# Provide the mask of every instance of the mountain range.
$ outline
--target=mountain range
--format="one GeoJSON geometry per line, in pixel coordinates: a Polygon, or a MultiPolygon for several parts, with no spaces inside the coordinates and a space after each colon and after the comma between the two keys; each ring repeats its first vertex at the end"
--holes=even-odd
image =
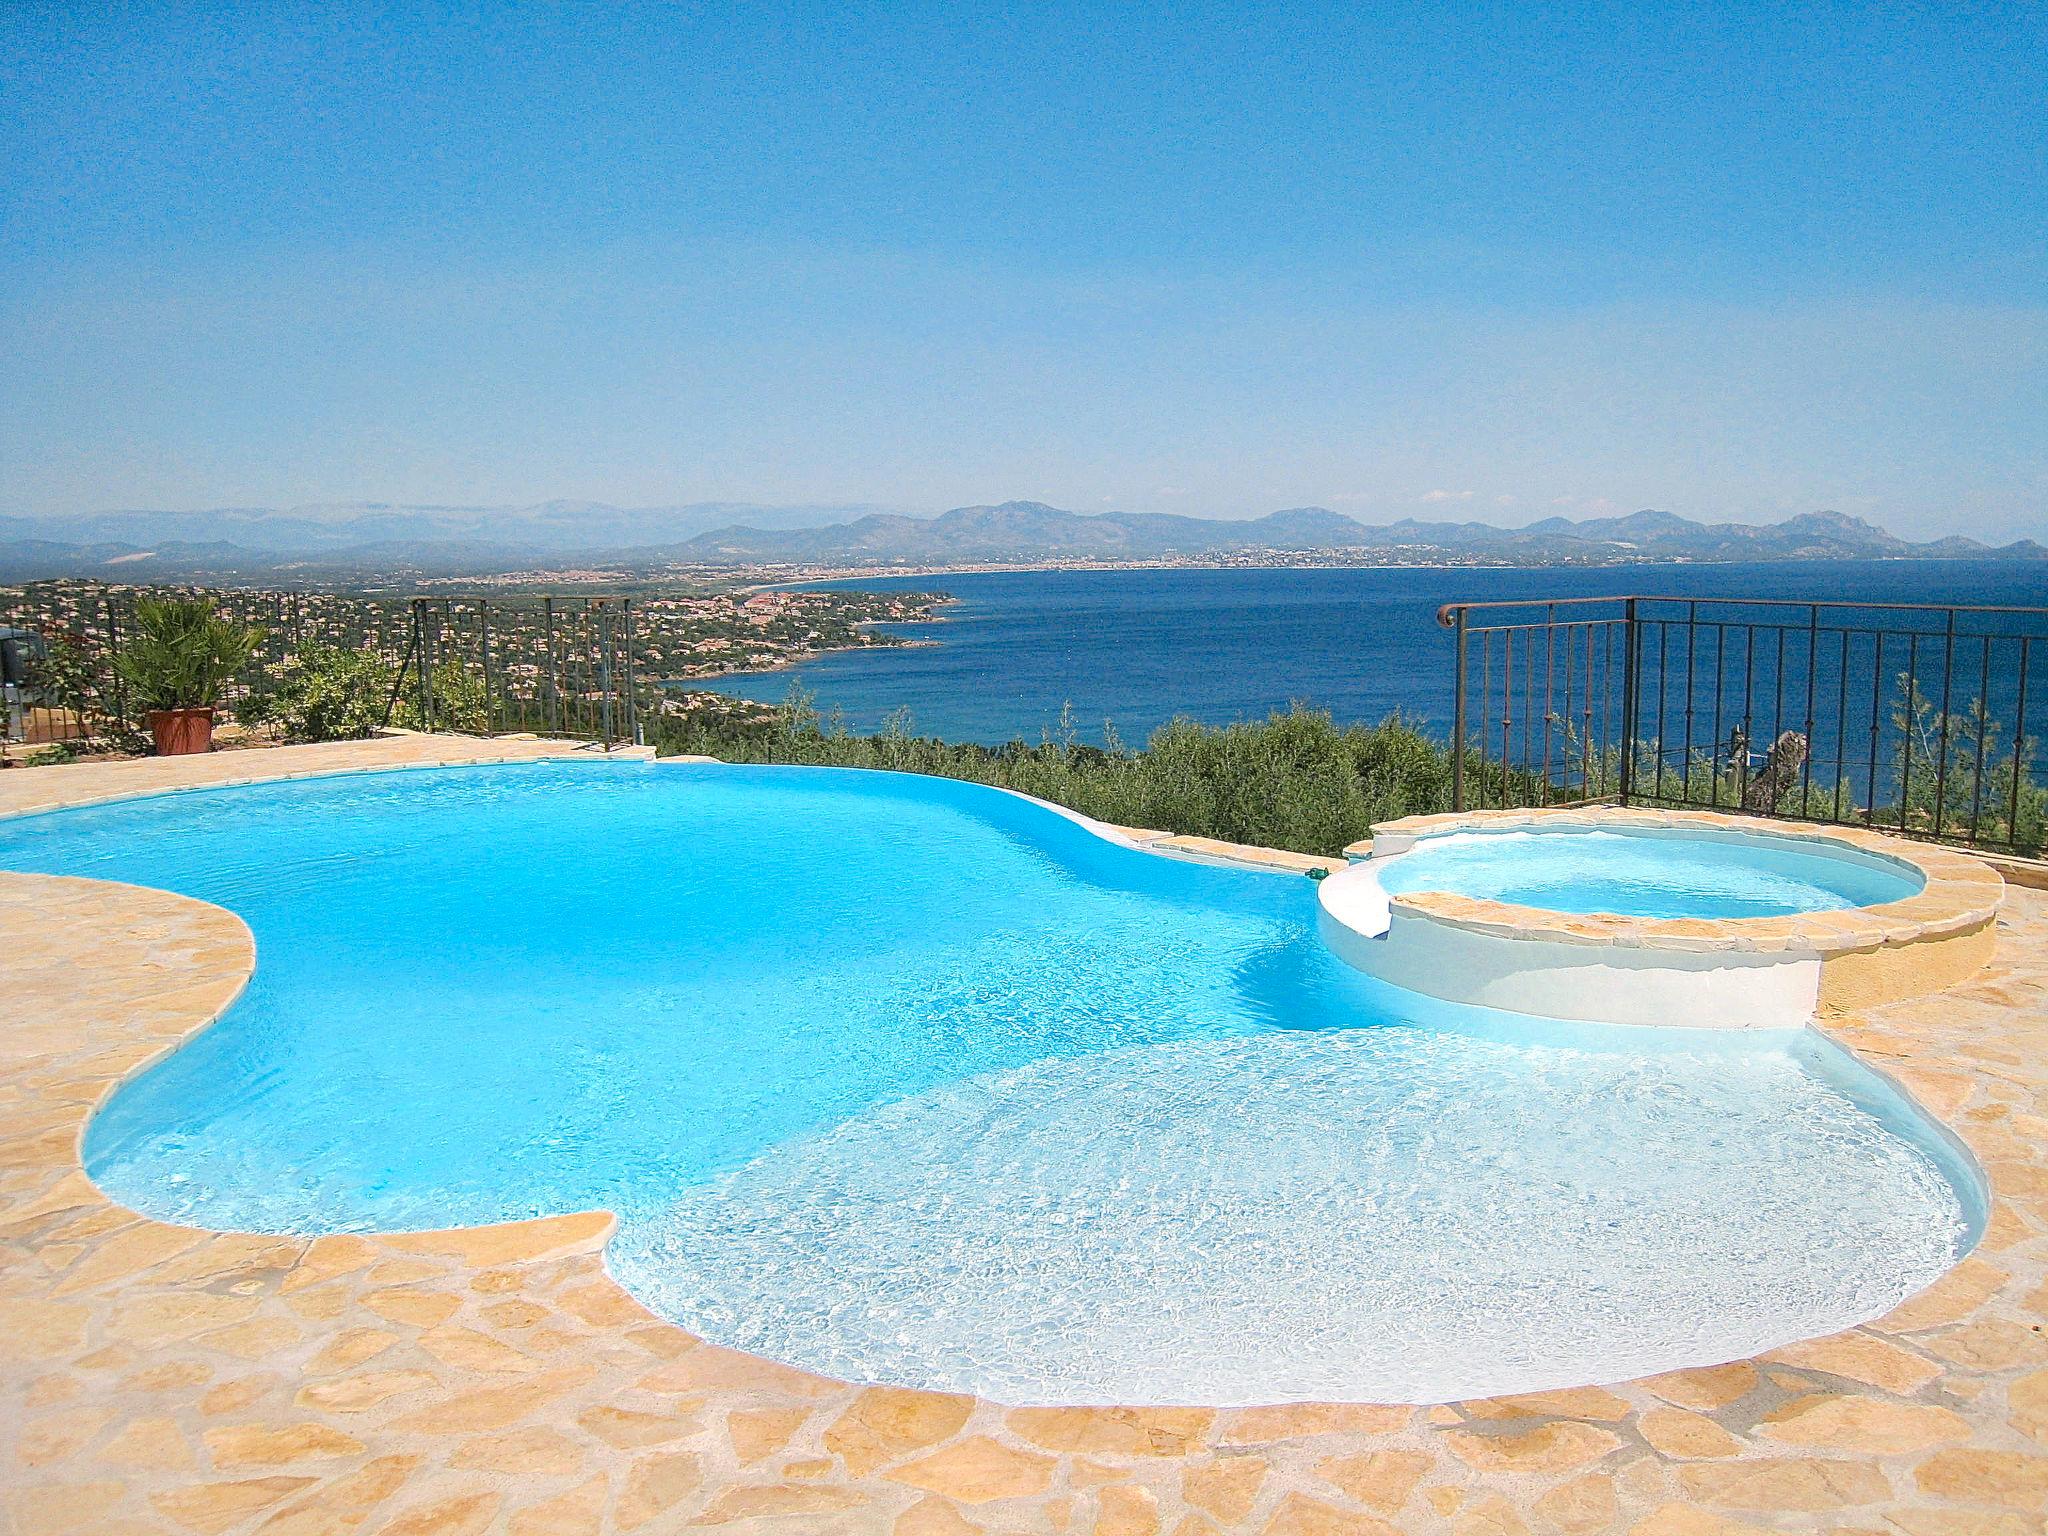
{"type": "Polygon", "coordinates": [[[1156,513],[1078,513],[1027,500],[963,507],[930,518],[857,506],[766,507],[726,502],[628,510],[599,503],[555,501],[529,507],[422,507],[374,504],[187,512],[116,512],[70,517],[0,517],[0,581],[83,575],[126,581],[175,580],[338,582],[375,576],[494,574],[566,564],[645,575],[676,567],[843,567],[1216,557],[1311,556],[1367,562],[1581,564],[1841,558],[2048,558],[2048,549],[2030,539],[1995,547],[1961,536],[1912,543],[1860,518],[1827,511],[1802,514],[1774,524],[1704,523],[1656,509],[1576,521],[1556,516],[1516,529],[1475,522],[1405,520],[1372,525],[1318,506],[1289,509],[1239,521],[1156,513]]]}

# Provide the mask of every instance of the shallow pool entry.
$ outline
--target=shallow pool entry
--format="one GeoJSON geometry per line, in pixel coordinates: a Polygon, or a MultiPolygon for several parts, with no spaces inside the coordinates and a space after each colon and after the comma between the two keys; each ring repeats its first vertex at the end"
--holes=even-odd
{"type": "Polygon", "coordinates": [[[221,1228],[305,1232],[464,1225],[600,1207],[621,1213],[609,1263],[647,1305],[707,1337],[838,1376],[1049,1403],[1440,1399],[1604,1380],[1732,1358],[1878,1315],[1940,1274],[1974,1241],[1983,1210],[1966,1158],[1883,1081],[1809,1033],[1599,1029],[1432,1001],[1358,973],[1320,941],[1315,885],[1298,877],[1176,862],[1127,848],[1025,799],[941,780],[830,771],[588,763],[381,774],[196,793],[0,823],[0,867],[131,880],[220,902],[251,923],[260,962],[248,994],[221,1022],[119,1091],[88,1129],[87,1168],[109,1194],[153,1216],[221,1228]]]}

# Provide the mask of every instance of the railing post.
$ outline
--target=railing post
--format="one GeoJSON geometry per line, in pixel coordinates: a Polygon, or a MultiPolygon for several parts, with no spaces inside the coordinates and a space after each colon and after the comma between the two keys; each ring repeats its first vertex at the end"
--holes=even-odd
{"type": "Polygon", "coordinates": [[[1624,659],[1622,736],[1618,791],[1619,804],[1625,807],[1629,804],[1633,788],[1635,739],[1637,731],[1637,700],[1640,664],[1640,648],[1636,598],[1630,597],[1624,600],[1624,659]]]}
{"type": "Polygon", "coordinates": [[[431,733],[433,729],[432,688],[433,654],[427,631],[425,599],[416,599],[414,603],[414,617],[419,644],[418,667],[418,680],[421,726],[422,730],[431,733]]]}
{"type": "Polygon", "coordinates": [[[1464,765],[1466,729],[1468,614],[1461,604],[1455,611],[1455,680],[1452,755],[1452,811],[1461,813],[1465,808],[1464,785],[1464,765]]]}
{"type": "Polygon", "coordinates": [[[634,647],[634,628],[632,599],[627,597],[622,600],[623,608],[624,690],[628,735],[635,746],[644,745],[640,720],[638,715],[634,647]]]}
{"type": "Polygon", "coordinates": [[[550,733],[556,735],[561,735],[561,719],[557,662],[554,603],[551,595],[544,598],[544,637],[547,659],[547,702],[550,733]]]}
{"type": "Polygon", "coordinates": [[[492,676],[489,611],[487,598],[480,598],[478,603],[481,659],[485,697],[486,735],[495,734],[497,729],[497,711],[492,676]]]}
{"type": "Polygon", "coordinates": [[[401,657],[401,662],[383,713],[382,725],[389,726],[397,702],[403,690],[408,668],[415,665],[420,641],[420,625],[416,609],[412,616],[412,622],[406,648],[401,657]]]}
{"type": "Polygon", "coordinates": [[[125,686],[118,668],[119,642],[111,592],[103,596],[104,624],[108,645],[108,663],[113,683],[114,719],[117,731],[125,732],[127,728],[125,686]]]}
{"type": "Polygon", "coordinates": [[[597,656],[599,671],[599,684],[602,740],[605,752],[612,750],[614,712],[612,660],[613,614],[608,604],[601,599],[598,606],[597,656]]]}

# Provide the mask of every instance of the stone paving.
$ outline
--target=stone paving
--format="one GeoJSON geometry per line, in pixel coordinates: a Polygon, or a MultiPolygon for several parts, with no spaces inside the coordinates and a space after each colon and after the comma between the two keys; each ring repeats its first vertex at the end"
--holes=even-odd
{"type": "MultiPolygon", "coordinates": [[[[0,1436],[0,1504],[15,1536],[87,1532],[291,1536],[558,1536],[578,1532],[1097,1532],[1104,1536],[1417,1532],[1475,1536],[1619,1531],[1674,1536],[1770,1530],[2007,1536],[2043,1531],[2048,1502],[2048,894],[2009,892],[1991,966],[1946,994],[1831,1023],[1832,1032],[1902,1080],[1972,1146],[1993,1181],[1995,1209],[1982,1247],[1938,1284],[1871,1324],[1751,1360],[1620,1384],[1439,1406],[1303,1405],[1246,1409],[1011,1409],[969,1398],[841,1384],[704,1343],[645,1312],[606,1276],[601,1212],[463,1232],[310,1239],[209,1233],[150,1222],[104,1199],[78,1165],[80,1127],[111,1085],[208,1023],[234,999],[254,964],[247,928],[220,908],[126,885],[0,874],[0,1436]]],[[[0,774],[0,812],[236,777],[552,753],[546,744],[407,740],[0,774]]]]}

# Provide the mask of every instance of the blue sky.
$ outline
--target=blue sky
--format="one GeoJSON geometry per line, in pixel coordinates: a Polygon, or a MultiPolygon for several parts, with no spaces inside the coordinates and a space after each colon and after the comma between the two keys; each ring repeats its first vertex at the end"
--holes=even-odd
{"type": "Polygon", "coordinates": [[[1914,532],[2048,533],[2048,7],[1092,7],[862,6],[206,7],[7,7],[0,38],[0,511],[29,512],[371,500],[480,504],[578,496],[635,505],[720,500],[943,506],[1008,497],[1233,516],[1316,502],[1369,518],[1459,512],[1506,522],[1647,506],[1746,519],[1835,506],[1914,532]]]}

